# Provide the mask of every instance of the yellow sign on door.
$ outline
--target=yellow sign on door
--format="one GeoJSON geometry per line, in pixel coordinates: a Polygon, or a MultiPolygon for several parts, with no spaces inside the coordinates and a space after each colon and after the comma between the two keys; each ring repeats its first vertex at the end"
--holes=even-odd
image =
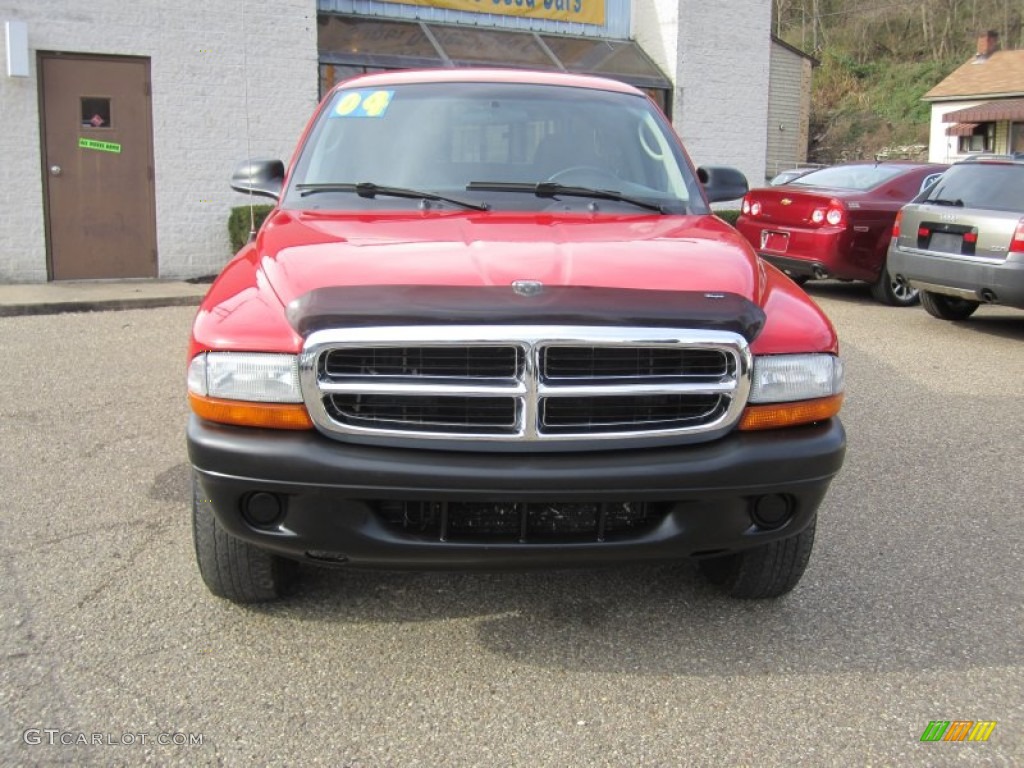
{"type": "Polygon", "coordinates": [[[411,5],[442,8],[470,12],[525,17],[599,25],[605,24],[605,0],[383,0],[381,1],[411,5]]]}

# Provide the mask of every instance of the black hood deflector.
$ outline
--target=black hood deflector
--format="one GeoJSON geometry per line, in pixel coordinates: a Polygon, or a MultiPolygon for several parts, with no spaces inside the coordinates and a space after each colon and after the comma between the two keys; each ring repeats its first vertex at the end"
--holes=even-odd
{"type": "Polygon", "coordinates": [[[291,302],[287,309],[289,323],[303,338],[318,330],[388,326],[451,325],[547,325],[663,327],[736,332],[751,343],[764,326],[765,314],[759,306],[736,294],[693,291],[672,291],[569,286],[544,286],[537,295],[521,295],[508,286],[365,285],[328,287],[314,290],[291,302]]]}

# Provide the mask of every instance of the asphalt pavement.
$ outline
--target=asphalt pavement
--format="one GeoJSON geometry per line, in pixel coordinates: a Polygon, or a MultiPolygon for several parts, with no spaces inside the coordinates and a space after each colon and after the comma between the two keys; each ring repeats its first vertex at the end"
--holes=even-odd
{"type": "Polygon", "coordinates": [[[1024,663],[1021,499],[1024,495],[1024,312],[985,306],[968,323],[944,323],[918,309],[891,309],[872,303],[864,286],[826,283],[809,287],[840,330],[849,386],[842,416],[850,437],[846,464],[824,501],[809,570],[796,590],[778,601],[742,602],[719,596],[688,563],[608,569],[511,573],[422,573],[304,570],[300,594],[281,604],[245,609],[210,596],[195,569],[189,519],[189,471],[184,444],[186,343],[194,306],[0,318],[4,386],[0,391],[0,482],[6,509],[0,517],[0,765],[59,765],[604,766],[917,766],[1024,764],[1024,663]],[[924,743],[920,735],[933,720],[995,721],[989,741],[924,743]]]}

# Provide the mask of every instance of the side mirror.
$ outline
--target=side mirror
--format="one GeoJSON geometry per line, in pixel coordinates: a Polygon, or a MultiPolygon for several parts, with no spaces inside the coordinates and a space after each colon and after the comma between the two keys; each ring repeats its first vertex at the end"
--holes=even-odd
{"type": "Polygon", "coordinates": [[[735,200],[743,197],[749,190],[748,182],[743,174],[735,168],[723,166],[704,166],[697,169],[698,180],[702,183],[706,195],[709,202],[717,202],[735,200]]]}
{"type": "Polygon", "coordinates": [[[259,159],[245,160],[237,166],[231,178],[231,186],[235,191],[278,199],[282,191],[285,173],[284,164],[281,160],[259,159]]]}

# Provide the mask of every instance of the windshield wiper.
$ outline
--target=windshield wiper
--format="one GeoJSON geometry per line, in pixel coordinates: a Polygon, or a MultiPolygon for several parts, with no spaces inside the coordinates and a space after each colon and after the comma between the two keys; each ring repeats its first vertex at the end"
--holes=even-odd
{"type": "Polygon", "coordinates": [[[512,182],[471,182],[466,187],[466,191],[520,192],[531,193],[541,198],[555,198],[559,196],[582,197],[623,202],[663,214],[668,212],[662,205],[650,202],[615,191],[584,187],[564,185],[556,182],[524,183],[512,182]]]}
{"type": "Polygon", "coordinates": [[[939,205],[959,207],[964,207],[964,202],[960,199],[954,199],[954,200],[939,198],[927,199],[923,202],[939,205]]]}
{"type": "Polygon", "coordinates": [[[378,185],[370,182],[360,183],[319,183],[297,184],[296,188],[302,197],[323,192],[353,192],[360,197],[372,199],[378,196],[385,196],[445,202],[468,209],[483,211],[489,210],[490,206],[486,204],[480,204],[449,197],[426,191],[378,185]]]}

